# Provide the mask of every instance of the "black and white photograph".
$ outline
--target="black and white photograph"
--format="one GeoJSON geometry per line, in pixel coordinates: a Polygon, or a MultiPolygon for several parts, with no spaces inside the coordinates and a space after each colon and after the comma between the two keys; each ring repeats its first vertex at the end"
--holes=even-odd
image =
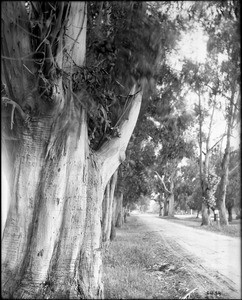
{"type": "Polygon", "coordinates": [[[241,57],[240,0],[221,0],[217,1],[1,1],[1,299],[241,299],[241,57]]]}

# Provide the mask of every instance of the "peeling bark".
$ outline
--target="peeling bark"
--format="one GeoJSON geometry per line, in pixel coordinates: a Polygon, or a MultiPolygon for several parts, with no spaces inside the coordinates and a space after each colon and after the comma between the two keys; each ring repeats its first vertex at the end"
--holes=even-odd
{"type": "MultiPolygon", "coordinates": [[[[41,113],[32,116],[26,123],[16,114],[14,129],[18,139],[13,152],[13,166],[10,182],[11,200],[2,238],[2,296],[8,298],[72,298],[99,299],[104,297],[102,279],[102,230],[101,225],[103,196],[106,185],[123,159],[126,148],[137,120],[142,99],[142,91],[130,98],[129,106],[119,125],[121,137],[109,141],[96,153],[89,148],[87,129],[86,109],[76,107],[70,83],[63,87],[62,77],[55,79],[55,89],[49,103],[43,100],[36,89],[37,77],[32,76],[36,71],[32,61],[27,59],[31,52],[26,12],[23,2],[4,2],[6,15],[2,14],[3,22],[3,81],[8,93],[22,109],[27,102],[31,105],[37,105],[41,113]]],[[[67,12],[66,35],[60,30],[60,42],[55,62],[61,69],[70,74],[76,65],[81,66],[85,63],[86,21],[86,4],[82,2],[69,2],[67,12]],[[64,44],[65,52],[61,51],[64,44]]],[[[137,92],[134,86],[132,94],[137,92]]]]}

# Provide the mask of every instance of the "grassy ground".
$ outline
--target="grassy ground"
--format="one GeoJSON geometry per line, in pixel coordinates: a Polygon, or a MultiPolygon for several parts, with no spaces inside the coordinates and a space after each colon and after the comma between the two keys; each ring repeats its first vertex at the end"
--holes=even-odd
{"type": "Polygon", "coordinates": [[[134,217],[130,217],[122,229],[118,230],[116,239],[111,243],[104,257],[104,277],[105,299],[169,299],[173,299],[174,293],[169,296],[169,291],[170,289],[168,285],[169,279],[166,283],[160,276],[151,271],[155,268],[155,265],[166,261],[166,255],[163,248],[156,247],[155,243],[151,245],[150,237],[147,238],[143,231],[142,225],[138,223],[134,217]]]}
{"type": "Polygon", "coordinates": [[[169,218],[170,221],[181,224],[191,227],[212,232],[216,232],[216,233],[225,235],[233,237],[241,237],[241,221],[240,219],[236,220],[232,220],[232,222],[227,226],[223,226],[216,223],[218,222],[214,221],[213,220],[211,226],[201,226],[201,219],[197,218],[194,216],[188,216],[185,218],[178,218],[180,217],[169,218]]]}
{"type": "MultiPolygon", "coordinates": [[[[181,267],[181,261],[169,252],[163,244],[159,242],[155,233],[147,233],[144,225],[139,222],[135,216],[130,216],[123,228],[117,230],[117,236],[115,240],[111,242],[109,247],[104,254],[104,277],[105,299],[181,299],[185,296],[187,292],[192,291],[196,286],[193,276],[185,267],[181,267]]],[[[221,296],[209,295],[206,294],[202,295],[195,291],[191,295],[191,299],[225,299],[221,296]]],[[[188,220],[184,224],[189,225],[188,220]]],[[[212,290],[210,286],[208,292],[212,290]]],[[[190,226],[196,226],[190,223],[190,226]]]]}

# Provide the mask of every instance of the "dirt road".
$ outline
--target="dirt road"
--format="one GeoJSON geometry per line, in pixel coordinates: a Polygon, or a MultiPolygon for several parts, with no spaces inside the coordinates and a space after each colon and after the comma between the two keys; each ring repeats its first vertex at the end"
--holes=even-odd
{"type": "Polygon", "coordinates": [[[171,222],[169,220],[161,219],[154,215],[144,214],[135,216],[150,229],[150,232],[157,232],[164,243],[173,255],[180,257],[190,269],[190,270],[197,282],[197,286],[201,289],[206,290],[206,279],[214,283],[214,288],[220,288],[220,290],[229,295],[231,299],[241,299],[241,245],[240,238],[234,238],[204,231],[171,222]]]}

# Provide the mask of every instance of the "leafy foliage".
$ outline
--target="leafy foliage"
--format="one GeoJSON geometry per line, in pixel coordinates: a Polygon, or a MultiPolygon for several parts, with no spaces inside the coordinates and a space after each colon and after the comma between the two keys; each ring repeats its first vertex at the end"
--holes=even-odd
{"type": "Polygon", "coordinates": [[[133,84],[137,83],[147,88],[156,74],[157,64],[161,58],[162,46],[160,39],[162,27],[161,23],[155,10],[148,14],[149,10],[145,2],[88,2],[88,8],[89,12],[88,23],[87,48],[88,50],[86,63],[88,67],[98,66],[95,72],[95,76],[99,78],[100,85],[96,86],[93,85],[94,79],[89,82],[88,93],[95,106],[102,105],[102,109],[97,109],[91,114],[89,114],[89,133],[91,144],[95,147],[99,146],[101,139],[112,131],[126,107],[128,99],[128,94],[133,84]],[[97,118],[101,121],[97,123],[97,118]]]}
{"type": "Polygon", "coordinates": [[[174,195],[177,208],[181,209],[182,210],[186,210],[188,206],[192,209],[197,209],[199,210],[201,206],[201,193],[199,188],[200,184],[198,176],[199,170],[197,161],[192,157],[186,161],[186,164],[180,167],[179,173],[176,180],[176,184],[175,193],[174,195]]]}
{"type": "MultiPolygon", "coordinates": [[[[74,65],[72,69],[61,69],[58,58],[61,54],[64,61],[72,60],[63,43],[66,33],[67,16],[70,6],[69,2],[36,2],[28,1],[24,9],[20,3],[21,18],[15,21],[16,28],[20,28],[29,34],[30,50],[28,57],[24,57],[24,66],[18,66],[24,68],[26,73],[31,79],[31,86],[24,85],[24,90],[30,90],[31,97],[22,96],[27,99],[25,104],[19,103],[30,118],[43,116],[51,114],[55,114],[58,95],[56,93],[57,86],[61,80],[66,98],[74,97],[74,108],[77,115],[83,108],[87,110],[88,120],[88,131],[91,148],[97,149],[108,138],[119,135],[117,127],[120,118],[125,112],[129,103],[129,93],[132,86],[136,84],[147,92],[149,86],[153,85],[159,63],[164,58],[164,50],[163,45],[165,44],[167,50],[171,45],[173,39],[166,40],[166,35],[170,34],[169,25],[163,21],[163,14],[158,13],[157,8],[145,2],[101,2],[91,1],[87,2],[87,49],[85,66],[77,66],[73,60],[74,65]]],[[[7,96],[13,99],[14,93],[11,94],[11,81],[7,74],[7,63],[11,63],[9,50],[6,45],[11,44],[5,41],[3,47],[4,65],[7,96]]],[[[70,101],[65,101],[64,116],[68,114],[70,123],[72,111],[68,107],[70,101]]],[[[85,30],[83,26],[80,30],[85,30]]],[[[18,53],[20,58],[22,53],[18,53]]]]}

